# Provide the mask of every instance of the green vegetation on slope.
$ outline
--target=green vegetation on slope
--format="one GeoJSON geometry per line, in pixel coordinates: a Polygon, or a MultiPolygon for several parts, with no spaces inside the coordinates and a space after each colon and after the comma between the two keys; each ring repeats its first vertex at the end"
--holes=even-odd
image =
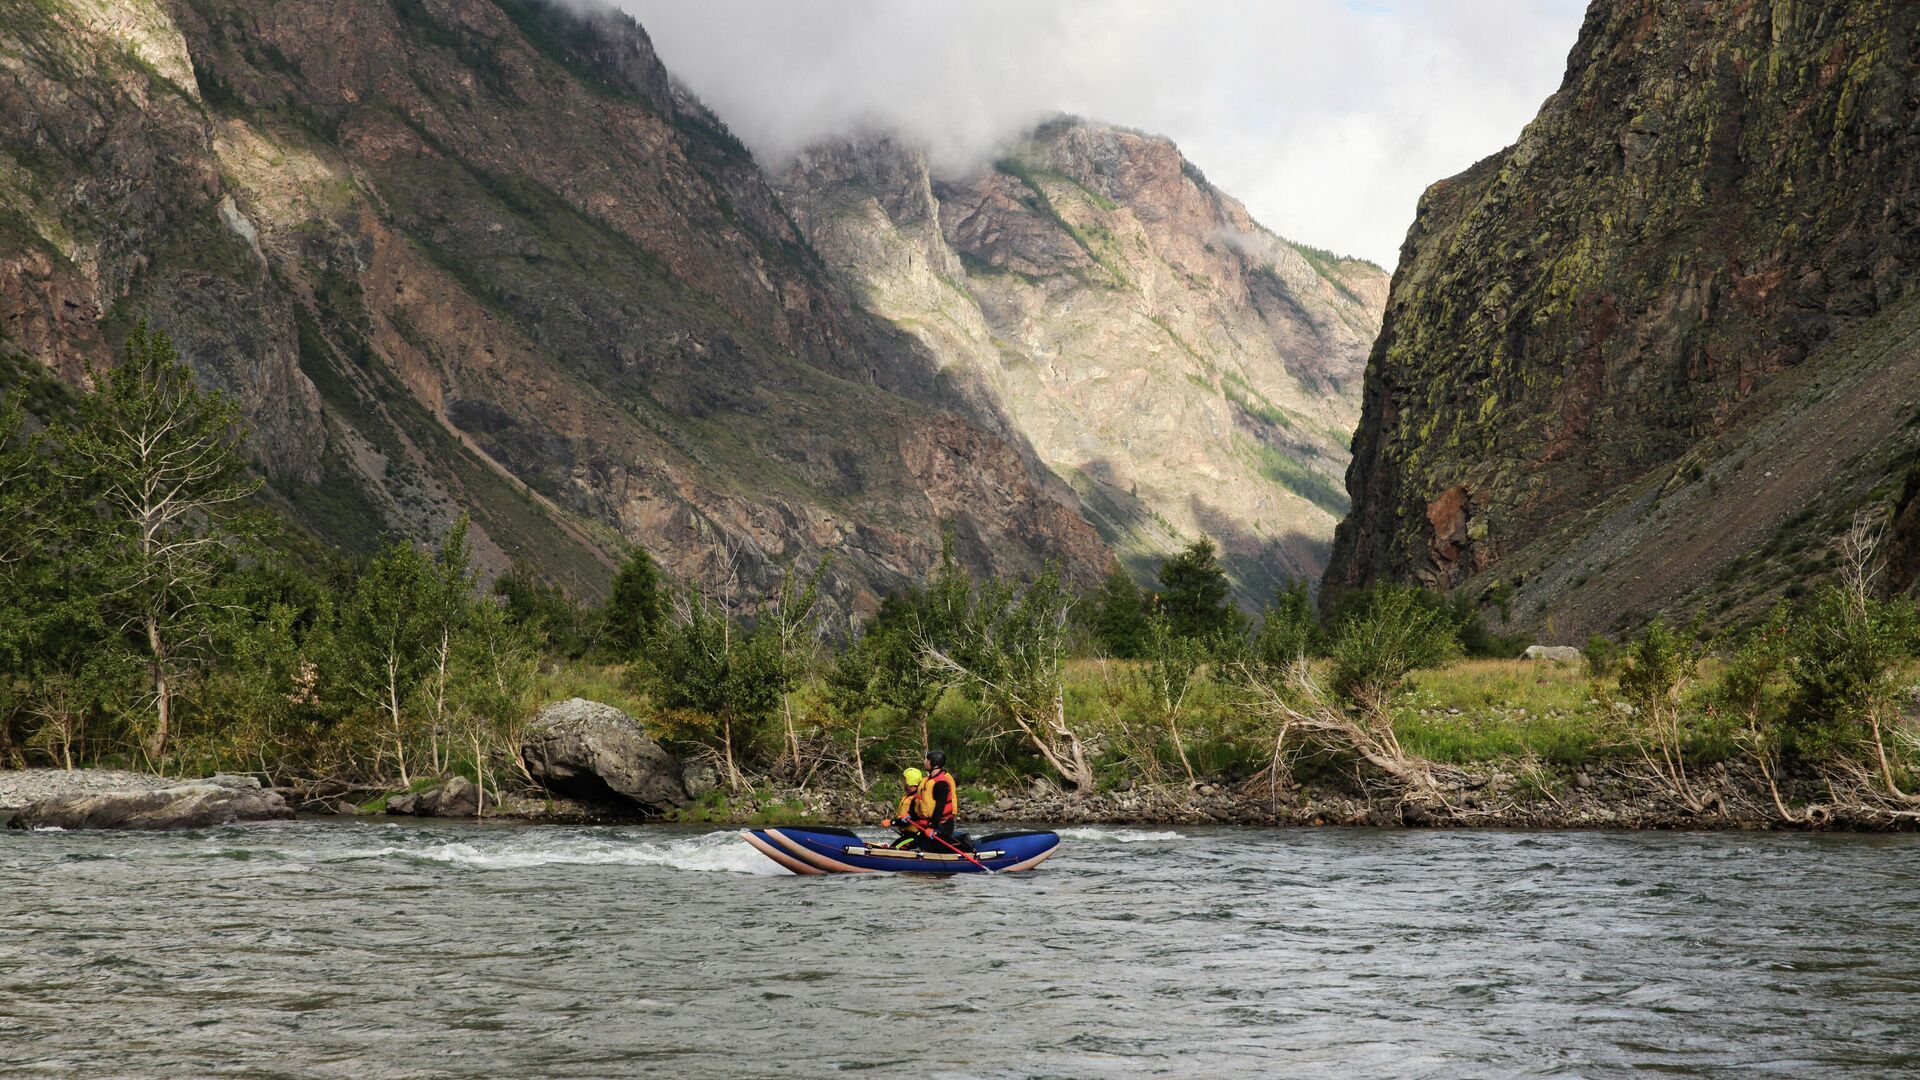
{"type": "MultiPolygon", "coordinates": [[[[520,726],[542,700],[579,694],[620,704],[682,753],[715,755],[734,794],[764,782],[863,786],[929,744],[945,748],[962,783],[1006,788],[1049,775],[1076,791],[1208,781],[1398,791],[1409,802],[1441,802],[1482,769],[1544,794],[1600,770],[1628,776],[1687,815],[1713,812],[1705,771],[1729,762],[1779,781],[1822,782],[1837,803],[1869,813],[1899,802],[1916,778],[1916,731],[1899,706],[1920,649],[1920,608],[1873,594],[1879,554],[1868,522],[1843,556],[1848,586],[1825,587],[1740,636],[1710,642],[1655,622],[1622,645],[1590,642],[1585,667],[1508,660],[1520,643],[1489,634],[1472,605],[1393,585],[1329,598],[1323,618],[1302,582],[1283,588],[1255,621],[1233,608],[1214,548],[1204,539],[1163,563],[1151,592],[1117,573],[1094,596],[1077,596],[1051,571],[1023,581],[976,580],[948,554],[931,578],[887,596],[877,616],[848,638],[828,635],[817,595],[823,567],[790,570],[776,598],[755,611],[727,608],[723,596],[663,580],[644,552],[631,557],[605,604],[588,608],[520,566],[482,595],[459,522],[431,548],[387,540],[365,556],[339,558],[251,541],[272,531],[234,516],[241,475],[229,403],[168,363],[164,339],[143,334],[126,364],[43,429],[27,422],[20,380],[0,405],[0,761],[265,771],[284,780],[330,777],[404,789],[452,773],[511,788],[520,726]],[[131,466],[114,448],[151,401],[203,418],[181,446],[228,479],[187,489],[202,508],[152,536],[132,527],[131,506],[72,498],[72,485],[112,492],[131,466]],[[194,565],[170,563],[171,591],[152,593],[142,545],[151,539],[196,550],[194,565]],[[161,628],[130,637],[126,620],[161,628]]],[[[1780,798],[1780,818],[1803,823],[1818,810],[1780,798]]],[[[693,813],[732,814],[727,796],[693,813]]]]}

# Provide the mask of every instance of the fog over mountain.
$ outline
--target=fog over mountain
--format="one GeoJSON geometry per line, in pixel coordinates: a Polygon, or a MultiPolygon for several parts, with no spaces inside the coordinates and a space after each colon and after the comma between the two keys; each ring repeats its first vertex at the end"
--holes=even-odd
{"type": "Polygon", "coordinates": [[[1472,0],[1407,2],[1216,0],[1176,4],[1131,0],[1035,4],[1013,0],[911,3],[865,0],[618,0],[652,35],[668,68],[695,90],[772,167],[821,137],[871,128],[897,129],[929,145],[936,167],[957,173],[989,160],[1004,142],[1051,113],[1065,111],[1168,135],[1222,188],[1242,198],[1257,218],[1287,235],[1392,266],[1419,193],[1429,183],[1504,147],[1559,82],[1585,6],[1576,0],[1472,0]]]}

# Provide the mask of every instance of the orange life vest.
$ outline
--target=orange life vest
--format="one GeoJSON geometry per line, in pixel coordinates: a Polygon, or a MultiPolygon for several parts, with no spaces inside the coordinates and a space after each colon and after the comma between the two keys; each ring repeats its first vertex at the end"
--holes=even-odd
{"type": "Polygon", "coordinates": [[[957,784],[944,769],[937,769],[925,778],[916,793],[914,804],[914,817],[918,820],[938,824],[955,820],[958,814],[957,793],[957,784]],[[935,805],[935,786],[937,781],[943,781],[946,786],[946,797],[943,804],[935,805]]]}

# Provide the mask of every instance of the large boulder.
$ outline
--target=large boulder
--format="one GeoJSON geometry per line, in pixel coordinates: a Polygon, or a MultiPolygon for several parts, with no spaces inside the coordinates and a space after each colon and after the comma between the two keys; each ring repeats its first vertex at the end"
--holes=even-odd
{"type": "Polygon", "coordinates": [[[480,812],[478,788],[464,777],[454,776],[446,781],[434,794],[433,814],[442,817],[474,817],[480,812]]]}
{"type": "Polygon", "coordinates": [[[553,794],[593,802],[630,806],[650,815],[689,803],[680,762],[646,734],[634,719],[613,706],[578,698],[547,705],[531,721],[521,742],[521,758],[532,778],[553,794]]]}
{"type": "Polygon", "coordinates": [[[1560,663],[1577,664],[1582,661],[1582,651],[1575,647],[1564,646],[1530,645],[1525,649],[1524,658],[1528,660],[1560,663]]]}
{"type": "Polygon", "coordinates": [[[200,828],[250,821],[291,819],[295,814],[279,793],[263,789],[255,777],[220,776],[158,788],[99,792],[81,792],[49,797],[29,804],[7,822],[13,828],[111,829],[173,829],[200,828]]]}

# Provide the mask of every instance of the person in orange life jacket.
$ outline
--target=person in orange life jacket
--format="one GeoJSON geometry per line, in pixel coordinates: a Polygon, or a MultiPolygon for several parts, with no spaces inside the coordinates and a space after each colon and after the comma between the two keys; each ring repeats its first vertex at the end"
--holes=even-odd
{"type": "Polygon", "coordinates": [[[901,834],[893,847],[904,849],[912,847],[920,837],[920,830],[915,825],[923,826],[926,821],[925,815],[916,812],[925,778],[924,773],[919,768],[909,767],[902,772],[904,793],[899,801],[894,816],[883,821],[881,825],[893,828],[901,834]]]}
{"type": "MultiPolygon", "coordinates": [[[[924,810],[926,816],[925,827],[950,844],[954,843],[954,830],[958,814],[957,784],[945,769],[945,754],[937,749],[928,751],[926,755],[927,774],[921,786],[922,795],[917,809],[924,810]]],[[[930,850],[948,850],[938,841],[928,841],[922,846],[930,850]]]]}

